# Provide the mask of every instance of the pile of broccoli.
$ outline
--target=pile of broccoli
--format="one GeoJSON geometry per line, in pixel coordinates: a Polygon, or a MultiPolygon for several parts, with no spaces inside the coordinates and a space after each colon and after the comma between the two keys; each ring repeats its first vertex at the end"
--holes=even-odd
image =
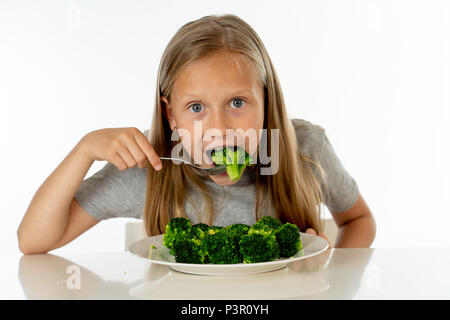
{"type": "Polygon", "coordinates": [[[230,179],[234,181],[240,179],[245,168],[254,164],[251,156],[242,148],[238,147],[234,149],[230,147],[226,147],[219,150],[212,152],[211,157],[212,161],[217,165],[221,165],[225,164],[226,166],[227,173],[230,179]]]}
{"type": "Polygon", "coordinates": [[[189,219],[179,217],[170,219],[163,237],[163,243],[174,257],[176,262],[202,264],[224,264],[253,263],[273,261],[278,258],[286,258],[295,255],[302,247],[299,230],[296,225],[289,223],[282,224],[278,219],[269,216],[265,216],[251,226],[243,224],[233,224],[225,227],[217,226],[209,226],[203,223],[192,225],[189,219]]]}

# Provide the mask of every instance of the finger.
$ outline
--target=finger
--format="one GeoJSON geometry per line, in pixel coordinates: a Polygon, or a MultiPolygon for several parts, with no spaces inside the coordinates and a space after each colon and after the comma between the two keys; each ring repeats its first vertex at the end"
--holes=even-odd
{"type": "Polygon", "coordinates": [[[134,140],[126,146],[129,152],[135,160],[137,163],[139,168],[145,168],[147,164],[147,157],[135,141],[134,140]]]}
{"type": "Polygon", "coordinates": [[[134,137],[136,142],[152,165],[155,170],[161,170],[162,166],[162,163],[158,155],[155,151],[153,147],[150,143],[145,135],[140,132],[137,132],[134,137]]]}
{"type": "Polygon", "coordinates": [[[131,168],[135,166],[136,165],[136,161],[135,160],[130,153],[126,147],[125,146],[118,149],[117,152],[126,164],[127,164],[128,168],[131,168]]]}
{"type": "Polygon", "coordinates": [[[317,232],[312,228],[307,228],[305,232],[305,233],[314,234],[312,235],[317,235],[317,232]]]}
{"type": "Polygon", "coordinates": [[[128,169],[128,166],[117,152],[112,156],[112,158],[110,162],[117,167],[120,171],[124,171],[124,170],[128,169]]]}

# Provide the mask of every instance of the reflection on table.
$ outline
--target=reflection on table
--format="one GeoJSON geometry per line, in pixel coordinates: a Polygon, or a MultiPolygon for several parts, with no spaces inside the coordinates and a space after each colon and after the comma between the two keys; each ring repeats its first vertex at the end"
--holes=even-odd
{"type": "Polygon", "coordinates": [[[330,249],[319,255],[303,260],[293,262],[283,269],[269,272],[245,275],[209,276],[187,274],[175,271],[166,266],[149,263],[138,259],[125,252],[90,254],[80,255],[69,259],[51,254],[35,255],[25,255],[21,257],[19,265],[19,279],[27,299],[206,299],[335,299],[351,299],[359,289],[362,275],[372,254],[373,249],[330,249]]]}

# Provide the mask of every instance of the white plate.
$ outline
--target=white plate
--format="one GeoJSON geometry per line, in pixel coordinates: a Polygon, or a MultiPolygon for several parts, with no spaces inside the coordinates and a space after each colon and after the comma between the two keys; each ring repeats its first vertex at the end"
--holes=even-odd
{"type": "Polygon", "coordinates": [[[175,258],[170,253],[168,248],[163,245],[163,234],[147,238],[134,242],[128,247],[128,251],[133,255],[149,262],[168,266],[174,270],[191,274],[210,275],[250,274],[265,272],[276,270],[286,267],[288,263],[311,257],[319,254],[325,251],[329,246],[328,242],[323,238],[313,235],[305,233],[300,233],[303,248],[292,257],[288,258],[281,258],[270,262],[252,263],[226,264],[202,264],[180,263],[175,262],[175,258]],[[149,258],[149,249],[152,244],[158,249],[152,249],[152,254],[149,258]]]}

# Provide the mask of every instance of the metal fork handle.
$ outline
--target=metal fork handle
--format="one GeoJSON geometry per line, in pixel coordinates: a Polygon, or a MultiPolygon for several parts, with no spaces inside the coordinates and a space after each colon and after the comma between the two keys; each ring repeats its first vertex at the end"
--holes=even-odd
{"type": "Polygon", "coordinates": [[[177,158],[164,157],[160,157],[160,159],[167,160],[171,160],[180,161],[182,162],[190,165],[196,169],[198,169],[197,171],[202,174],[209,175],[216,175],[222,173],[226,171],[226,167],[225,165],[215,166],[217,167],[208,168],[200,167],[195,165],[190,162],[183,159],[177,158]]]}
{"type": "Polygon", "coordinates": [[[190,165],[199,169],[207,169],[209,168],[204,168],[197,166],[186,160],[178,158],[162,157],[160,157],[160,159],[167,160],[171,160],[180,161],[190,165]]]}

